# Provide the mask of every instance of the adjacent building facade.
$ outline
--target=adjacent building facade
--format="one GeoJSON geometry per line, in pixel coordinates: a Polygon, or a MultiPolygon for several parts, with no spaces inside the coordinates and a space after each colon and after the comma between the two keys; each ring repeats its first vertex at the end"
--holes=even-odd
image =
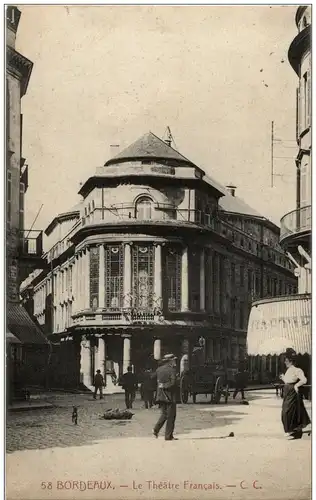
{"type": "Polygon", "coordinates": [[[296,161],[297,183],[296,208],[284,216],[281,220],[280,244],[291,260],[295,268],[295,274],[298,278],[298,294],[291,297],[280,296],[276,299],[257,302],[253,305],[250,317],[248,333],[248,343],[249,353],[253,355],[260,354],[264,356],[262,365],[266,365],[266,355],[271,361],[271,355],[278,354],[287,347],[293,348],[307,359],[304,363],[305,370],[309,371],[308,355],[312,353],[311,308],[311,283],[312,279],[311,258],[311,194],[312,190],[311,175],[311,40],[311,6],[300,6],[297,10],[295,22],[299,31],[290,46],[288,55],[290,64],[298,77],[296,135],[298,150],[296,161]]]}
{"type": "Polygon", "coordinates": [[[35,351],[48,343],[46,338],[21,305],[19,289],[21,281],[35,268],[40,268],[44,266],[42,255],[42,232],[26,230],[24,226],[24,196],[28,187],[28,168],[22,154],[22,124],[21,99],[26,94],[32,70],[33,63],[15,49],[16,34],[18,29],[21,13],[15,6],[8,6],[6,12],[6,261],[7,265],[6,270],[6,323],[7,363],[8,369],[7,376],[9,393],[13,395],[13,390],[27,378],[26,367],[30,362],[35,363],[33,355],[35,351]]]}
{"type": "Polygon", "coordinates": [[[48,268],[32,274],[22,284],[21,292],[25,302],[55,345],[52,360],[51,386],[77,387],[81,385],[91,388],[95,369],[102,369],[109,392],[116,390],[113,383],[131,364],[137,374],[149,365],[154,365],[164,353],[173,352],[179,357],[190,355],[195,344],[204,345],[204,361],[228,361],[232,366],[245,357],[247,324],[252,301],[256,298],[296,293],[297,284],[292,265],[279,244],[279,229],[236,196],[234,186],[223,187],[205,175],[204,171],[171,147],[171,142],[162,140],[150,132],[105,163],[81,187],[82,202],[67,212],[56,216],[45,230],[48,268]]]}

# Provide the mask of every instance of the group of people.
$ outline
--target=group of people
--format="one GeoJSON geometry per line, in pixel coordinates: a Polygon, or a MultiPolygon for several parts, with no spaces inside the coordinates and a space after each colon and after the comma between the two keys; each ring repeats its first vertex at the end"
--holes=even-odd
{"type": "MultiPolygon", "coordinates": [[[[165,431],[165,441],[175,440],[174,433],[177,400],[178,384],[176,366],[176,357],[172,354],[167,354],[162,358],[160,365],[156,371],[146,370],[141,380],[141,393],[146,409],[151,408],[154,404],[158,404],[161,410],[160,416],[153,430],[153,435],[157,438],[162,427],[166,424],[165,431]]],[[[280,377],[284,384],[283,391],[282,420],[285,433],[289,434],[292,439],[301,439],[303,432],[303,428],[310,424],[310,419],[303,402],[303,396],[300,388],[308,382],[302,369],[296,366],[296,352],[292,349],[287,349],[285,356],[285,363],[286,371],[280,377]]],[[[126,408],[131,409],[136,396],[136,392],[138,388],[138,379],[129,366],[127,372],[123,374],[119,382],[125,392],[125,400],[126,408]]],[[[236,387],[232,398],[235,398],[240,391],[243,400],[245,399],[246,373],[245,369],[241,367],[236,379],[236,387]]],[[[104,382],[100,370],[97,370],[95,378],[95,386],[94,399],[100,391],[100,398],[103,397],[102,389],[104,382]]]]}

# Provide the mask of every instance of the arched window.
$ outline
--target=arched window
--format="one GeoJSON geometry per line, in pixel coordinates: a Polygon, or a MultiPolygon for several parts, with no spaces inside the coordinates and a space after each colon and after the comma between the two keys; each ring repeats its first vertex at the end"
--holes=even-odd
{"type": "Polygon", "coordinates": [[[152,202],[151,198],[147,197],[143,197],[139,199],[138,199],[136,203],[136,214],[135,214],[137,219],[142,220],[147,220],[152,219],[153,202],[152,202]]]}

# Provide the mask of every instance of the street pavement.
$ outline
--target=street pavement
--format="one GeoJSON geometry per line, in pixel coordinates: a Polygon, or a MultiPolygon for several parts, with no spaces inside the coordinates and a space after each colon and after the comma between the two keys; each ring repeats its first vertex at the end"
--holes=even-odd
{"type": "MultiPolygon", "coordinates": [[[[159,415],[159,409],[145,410],[140,400],[135,401],[132,421],[106,421],[99,418],[104,411],[110,408],[125,408],[122,395],[109,396],[103,401],[95,401],[88,395],[56,395],[50,398],[55,407],[51,409],[9,414],[7,418],[7,498],[29,500],[58,499],[147,499],[160,500],[178,498],[197,499],[212,498],[216,499],[305,500],[311,498],[311,436],[306,432],[301,440],[290,441],[284,436],[280,420],[281,400],[271,391],[248,392],[249,407],[230,400],[227,405],[210,405],[208,400],[201,396],[197,404],[178,405],[176,428],[177,441],[165,442],[162,434],[157,440],[152,435],[152,428],[159,415]],[[71,423],[72,405],[78,406],[79,418],[77,427],[71,423]],[[233,431],[234,437],[227,437],[233,431]]],[[[310,414],[310,404],[306,403],[307,408],[310,414]]]]}

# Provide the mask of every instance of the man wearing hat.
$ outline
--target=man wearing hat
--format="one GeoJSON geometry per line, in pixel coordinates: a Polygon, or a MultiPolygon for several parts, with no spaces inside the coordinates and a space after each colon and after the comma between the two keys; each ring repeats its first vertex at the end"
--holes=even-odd
{"type": "Polygon", "coordinates": [[[176,357],[172,354],[166,354],[161,361],[161,366],[157,369],[156,374],[157,386],[156,401],[160,406],[161,410],[161,414],[153,430],[154,435],[157,439],[159,432],[166,422],[165,433],[165,440],[172,440],[177,439],[173,437],[176,415],[177,388],[176,365],[176,357]]]}

